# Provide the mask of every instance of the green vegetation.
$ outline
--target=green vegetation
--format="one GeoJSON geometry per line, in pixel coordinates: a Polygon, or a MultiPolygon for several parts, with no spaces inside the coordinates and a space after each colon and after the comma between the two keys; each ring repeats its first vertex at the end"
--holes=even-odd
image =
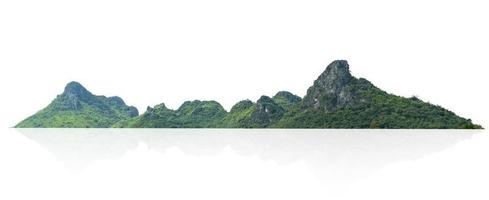
{"type": "Polygon", "coordinates": [[[114,127],[123,128],[121,127],[138,128],[206,128],[217,127],[227,113],[219,103],[215,101],[186,101],[181,107],[175,111],[169,109],[163,104],[157,105],[154,109],[149,107],[143,115],[127,120],[115,124],[114,127]]]}
{"type": "Polygon", "coordinates": [[[405,98],[389,94],[376,88],[372,88],[362,91],[361,95],[369,100],[354,106],[349,106],[333,112],[325,112],[312,109],[304,109],[299,106],[294,107],[294,109],[286,114],[279,122],[270,126],[277,128],[379,128],[402,129],[474,129],[478,129],[482,127],[474,124],[469,120],[459,117],[453,113],[439,106],[433,105],[414,98],[405,98]]]}
{"type": "Polygon", "coordinates": [[[274,102],[284,109],[286,110],[290,110],[293,106],[298,105],[302,100],[302,98],[291,93],[287,91],[280,91],[272,98],[274,102]]]}
{"type": "Polygon", "coordinates": [[[252,113],[256,112],[257,107],[256,106],[252,101],[248,100],[243,100],[234,105],[230,111],[223,119],[219,124],[218,127],[227,128],[232,128],[236,127],[245,128],[252,128],[257,127],[256,125],[252,124],[251,119],[251,117],[252,113]]]}
{"type": "Polygon", "coordinates": [[[93,95],[75,81],[67,85],[63,94],[59,95],[49,106],[21,122],[15,127],[60,127],[89,128],[102,127],[133,128],[390,128],[409,129],[413,128],[434,129],[478,129],[482,127],[443,108],[423,101],[416,97],[406,98],[390,94],[376,87],[366,79],[353,77],[350,73],[348,62],[339,60],[331,63],[308,90],[306,95],[303,99],[287,91],[278,92],[273,98],[263,96],[255,102],[245,100],[237,102],[228,113],[217,101],[186,101],[176,110],[169,109],[162,103],[153,108],[148,107],[146,112],[138,116],[138,111],[133,107],[127,106],[121,98],[98,96],[93,95]]]}

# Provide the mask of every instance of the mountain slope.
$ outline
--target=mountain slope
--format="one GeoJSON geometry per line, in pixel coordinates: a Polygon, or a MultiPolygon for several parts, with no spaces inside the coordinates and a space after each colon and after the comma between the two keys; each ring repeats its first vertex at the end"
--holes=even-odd
{"type": "Polygon", "coordinates": [[[95,128],[110,127],[115,123],[121,120],[128,119],[137,116],[138,112],[135,107],[127,106],[120,97],[112,97],[98,96],[94,95],[87,90],[80,84],[76,82],[70,82],[65,88],[64,92],[56,97],[47,107],[43,109],[19,123],[14,127],[21,128],[44,127],[65,127],[88,128],[95,128]]]}

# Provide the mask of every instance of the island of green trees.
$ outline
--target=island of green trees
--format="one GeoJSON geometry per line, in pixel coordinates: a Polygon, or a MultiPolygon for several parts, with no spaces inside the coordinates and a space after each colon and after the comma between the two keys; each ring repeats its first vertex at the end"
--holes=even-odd
{"type": "Polygon", "coordinates": [[[65,88],[64,92],[56,97],[48,106],[14,126],[20,128],[173,128],[377,128],[400,129],[478,129],[482,127],[443,108],[423,101],[415,97],[406,98],[390,94],[376,87],[366,79],[353,77],[350,73],[348,62],[344,60],[338,60],[331,63],[307,91],[306,95],[302,98],[286,91],[280,91],[274,97],[262,96],[256,102],[245,100],[236,103],[228,113],[217,101],[186,101],[178,109],[174,110],[167,108],[164,103],[148,108],[141,116],[135,107],[126,105],[120,97],[108,97],[94,95],[77,82],[70,82],[65,88]]]}

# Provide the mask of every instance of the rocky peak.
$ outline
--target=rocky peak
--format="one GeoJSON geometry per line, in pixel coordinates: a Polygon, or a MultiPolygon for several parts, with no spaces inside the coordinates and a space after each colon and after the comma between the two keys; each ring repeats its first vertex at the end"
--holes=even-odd
{"type": "Polygon", "coordinates": [[[60,95],[58,95],[57,101],[58,103],[57,108],[64,110],[80,110],[82,107],[81,101],[86,101],[90,99],[93,95],[85,88],[79,83],[74,81],[72,81],[65,86],[64,92],[60,95]]]}
{"type": "Polygon", "coordinates": [[[263,96],[257,101],[256,106],[257,107],[255,112],[253,112],[251,118],[253,123],[256,123],[265,126],[274,121],[276,121],[280,119],[283,115],[285,111],[282,107],[275,103],[273,99],[267,96],[263,96]]]}
{"type": "Polygon", "coordinates": [[[349,65],[347,61],[345,60],[337,60],[329,64],[324,72],[320,75],[316,81],[318,84],[322,84],[330,89],[336,89],[341,87],[347,83],[353,78],[351,74],[350,75],[349,65]]]}
{"type": "Polygon", "coordinates": [[[84,87],[79,83],[74,81],[72,81],[66,85],[64,90],[63,95],[76,97],[83,98],[81,97],[91,96],[92,94],[84,87]]]}
{"type": "Polygon", "coordinates": [[[272,98],[271,98],[267,96],[261,96],[259,100],[257,100],[257,104],[259,108],[261,108],[265,109],[269,106],[274,105],[275,103],[272,98]]]}
{"type": "Polygon", "coordinates": [[[307,94],[304,99],[304,107],[327,111],[334,111],[345,106],[354,104],[357,99],[357,95],[354,90],[353,84],[357,82],[357,79],[350,74],[349,65],[347,61],[343,60],[336,60],[327,66],[326,70],[322,73],[310,88],[308,89],[307,94]]]}

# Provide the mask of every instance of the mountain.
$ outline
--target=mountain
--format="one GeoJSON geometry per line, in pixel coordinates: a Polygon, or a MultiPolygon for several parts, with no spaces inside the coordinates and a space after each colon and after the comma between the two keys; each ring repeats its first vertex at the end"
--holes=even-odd
{"type": "Polygon", "coordinates": [[[137,110],[133,107],[126,106],[120,97],[94,96],[79,84],[75,82],[68,84],[64,93],[60,95],[46,108],[18,124],[17,127],[106,127],[129,128],[359,128],[434,129],[478,129],[483,127],[472,123],[472,121],[458,116],[454,113],[439,106],[423,101],[416,97],[407,98],[390,94],[378,88],[367,80],[363,78],[357,78],[351,75],[348,62],[344,60],[336,60],[327,66],[324,72],[316,79],[303,98],[286,91],[281,91],[272,97],[263,95],[255,102],[248,100],[243,100],[235,104],[228,113],[217,101],[186,101],[176,110],[169,109],[162,103],[153,107],[148,107],[145,113],[138,116],[137,110]]]}
{"type": "Polygon", "coordinates": [[[91,128],[97,128],[110,127],[117,122],[121,120],[129,119],[138,115],[138,111],[135,107],[127,106],[121,98],[116,96],[113,97],[97,96],[91,93],[79,83],[75,82],[69,82],[66,86],[63,93],[57,96],[47,107],[43,109],[14,126],[18,128],[43,127],[56,127],[91,128]]]}
{"type": "Polygon", "coordinates": [[[448,128],[452,129],[463,128],[482,128],[473,124],[470,120],[462,118],[453,113],[439,106],[424,102],[415,97],[410,98],[406,98],[390,94],[376,87],[364,78],[356,78],[351,75],[347,61],[341,60],[332,62],[308,90],[300,106],[297,106],[289,112],[278,122],[271,127],[280,128],[408,128],[439,128],[443,129],[448,128]]]}

